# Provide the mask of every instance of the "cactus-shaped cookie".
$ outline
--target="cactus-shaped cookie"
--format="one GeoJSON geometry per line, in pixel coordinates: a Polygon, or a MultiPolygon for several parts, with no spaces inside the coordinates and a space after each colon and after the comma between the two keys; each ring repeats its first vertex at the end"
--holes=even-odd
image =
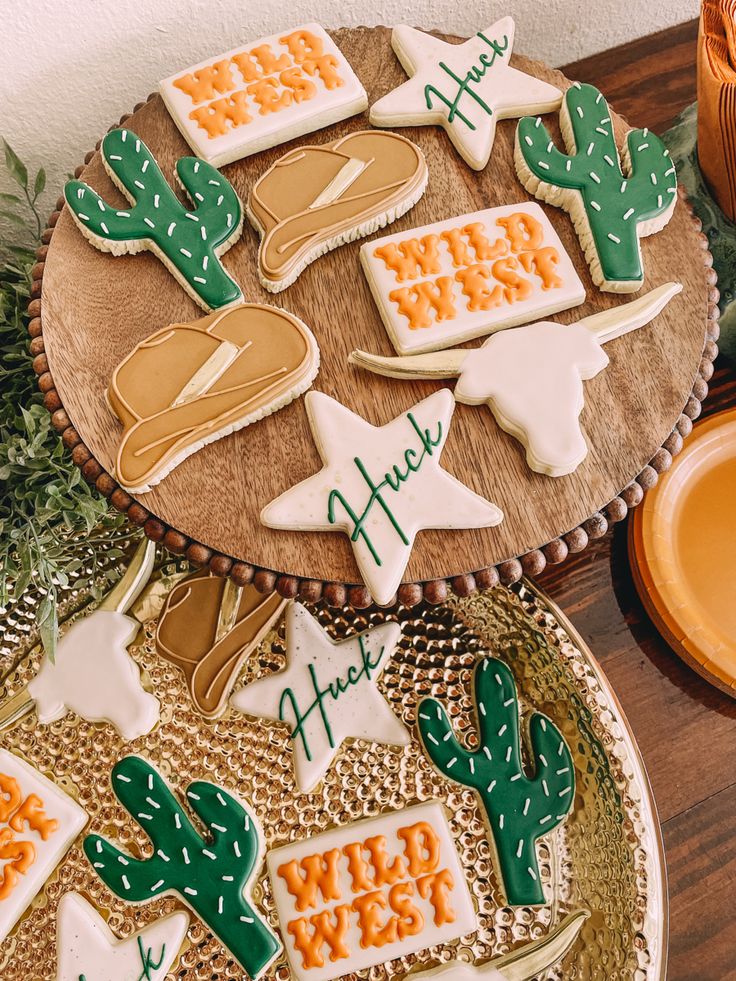
{"type": "Polygon", "coordinates": [[[239,800],[215,784],[199,781],[190,783],[186,792],[187,802],[208,834],[206,838],[198,831],[161,776],[147,761],[137,756],[127,756],[114,766],[112,773],[113,789],[123,805],[146,831],[153,845],[153,855],[140,861],[97,835],[89,835],[84,842],[85,853],[103,882],[118,896],[132,903],[142,903],[162,894],[174,893],[197,913],[252,979],[257,978],[273,960],[280,948],[279,942],[267,924],[254,908],[247,893],[260,865],[262,857],[262,836],[254,818],[239,800]]]}
{"type": "Polygon", "coordinates": [[[569,156],[559,151],[539,117],[524,117],[517,125],[515,159],[518,176],[526,189],[540,199],[569,212],[581,242],[595,282],[603,291],[634,292],[642,286],[644,275],[639,239],[662,229],[671,216],[676,203],[677,179],[675,167],[663,142],[646,128],[628,132],[621,162],[615,140],[610,110],[602,94],[592,85],[576,83],[566,92],[560,112],[560,126],[569,156]]]}
{"type": "Polygon", "coordinates": [[[153,155],[144,142],[130,130],[112,130],[104,137],[101,147],[102,161],[111,179],[131,203],[131,209],[121,209],[107,203],[88,185],[76,179],[65,185],[65,198],[74,219],[87,239],[99,249],[118,255],[151,250],[162,260],[191,296],[208,311],[242,301],[241,288],[226,272],[219,258],[241,235],[243,207],[230,182],[208,163],[193,157],[180,158],[176,165],[176,177],[194,204],[190,210],[181,203],[163,175],[153,155]]]}
{"type": "Polygon", "coordinates": [[[544,902],[535,845],[536,840],[556,828],[568,814],[574,798],[574,774],[571,754],[558,728],[541,713],[533,713],[528,722],[528,738],[535,775],[528,777],[522,764],[516,685],[510,669],[497,659],[485,658],[476,665],[474,676],[474,698],[477,709],[479,748],[470,752],[459,743],[441,703],[431,698],[422,699],[418,707],[418,726],[425,751],[437,769],[450,779],[474,789],[481,799],[495,847],[506,898],[510,905],[538,905],[544,902]]]}

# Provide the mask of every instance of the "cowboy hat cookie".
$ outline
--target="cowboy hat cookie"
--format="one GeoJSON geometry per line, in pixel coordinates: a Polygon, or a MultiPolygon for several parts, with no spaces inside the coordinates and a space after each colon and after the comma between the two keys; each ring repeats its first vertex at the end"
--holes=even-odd
{"type": "Polygon", "coordinates": [[[386,358],[355,350],[350,356],[350,363],[388,377],[414,379],[460,377],[454,392],[455,400],[473,405],[487,404],[501,428],[520,441],[526,450],[526,460],[532,470],[555,477],[572,473],[588,454],[588,447],[579,422],[584,403],[583,381],[593,378],[608,365],[610,359],[602,347],[605,343],[651,322],[683,287],[670,282],[629,303],[618,306],[567,325],[543,321],[494,334],[480,348],[451,350],[429,354],[386,358]]]}
{"type": "Polygon", "coordinates": [[[160,83],[159,89],[168,110],[182,134],[197,155],[218,167],[332,124],[363,111],[367,106],[367,93],[338,47],[320,25],[311,23],[251,42],[175,74],[160,83]]]}
{"type": "Polygon", "coordinates": [[[137,345],[116,369],[107,393],[110,407],[124,427],[115,467],[119,483],[130,492],[146,492],[195,451],[280,409],[309,388],[319,367],[319,348],[310,330],[297,317],[278,308],[256,304],[246,304],[185,324],[173,324],[158,331],[137,345]]]}
{"type": "Polygon", "coordinates": [[[482,170],[488,162],[494,141],[497,121],[529,112],[544,113],[559,107],[562,95],[559,89],[510,66],[515,30],[514,18],[506,16],[462,44],[451,44],[405,25],[393,28],[391,44],[400,62],[410,79],[374,104],[370,111],[371,124],[382,127],[440,125],[445,129],[457,151],[474,170],[482,170]]]}
{"type": "Polygon", "coordinates": [[[120,129],[109,132],[102,141],[100,152],[105,169],[113,183],[130,202],[132,208],[120,208],[106,202],[86,183],[74,179],[65,185],[64,196],[73,219],[87,240],[101,251],[119,255],[151,251],[160,259],[192,298],[206,310],[216,310],[242,301],[241,288],[224,269],[220,257],[240,238],[243,221],[242,204],[230,183],[209,164],[191,157],[180,158],[176,165],[176,178],[194,204],[187,209],[173,191],[145,143],[132,130],[120,129]]]}
{"type": "Polygon", "coordinates": [[[253,186],[247,204],[247,216],[262,238],[258,256],[260,280],[267,290],[277,292],[289,286],[314,259],[337,246],[368,235],[401,217],[420,199],[427,185],[428,172],[424,156],[416,145],[400,135],[369,130],[353,133],[329,144],[299,147],[280,158],[253,186]]]}
{"type": "Polygon", "coordinates": [[[576,82],[566,91],[560,112],[560,128],[568,154],[560,152],[540,118],[525,117],[517,126],[514,158],[518,177],[528,192],[551,205],[562,208],[570,214],[595,282],[604,292],[635,292],[642,286],[644,278],[640,239],[663,229],[673,214],[677,196],[677,173],[664,143],[647,129],[630,130],[620,159],[609,108],[604,97],[594,86],[576,82]]]}

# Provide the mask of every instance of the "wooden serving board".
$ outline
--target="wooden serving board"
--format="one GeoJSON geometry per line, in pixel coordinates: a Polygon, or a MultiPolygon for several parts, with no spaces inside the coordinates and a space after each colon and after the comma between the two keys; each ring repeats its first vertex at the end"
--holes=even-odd
{"type": "MultiPolygon", "coordinates": [[[[163,266],[149,253],[117,258],[97,251],[81,236],[65,207],[55,225],[42,269],[42,341],[34,351],[45,350],[37,365],[58,427],[93,481],[152,535],[204,562],[214,556],[217,571],[230,572],[234,558],[241,580],[261,568],[281,574],[262,577],[263,584],[293,595],[301,580],[355,583],[360,578],[345,534],[280,532],[264,528],[258,520],[262,506],[321,467],[301,399],[271,416],[199,451],[135,504],[109,479],[121,430],[103,398],[114,368],[141,339],[170,322],[194,320],[203,314],[163,266]]],[[[486,568],[500,565],[502,580],[540,571],[546,560],[555,561],[607,526],[601,510],[609,506],[608,520],[617,520],[640,499],[654,457],[660,470],[681,442],[683,408],[696,415],[698,384],[714,282],[701,237],[685,201],[680,200],[666,229],[642,242],[647,290],[673,279],[685,287],[652,325],[609,344],[610,367],[585,385],[585,406],[581,419],[591,452],[573,475],[553,479],[528,470],[521,445],[498,428],[488,408],[458,405],[442,461],[447,469],[504,510],[505,520],[496,528],[458,532],[426,531],[419,534],[405,577],[407,582],[448,579],[486,568]]],[[[436,389],[440,383],[390,380],[352,368],[346,358],[355,347],[385,355],[394,354],[358,262],[359,241],[342,247],[315,261],[290,288],[274,297],[260,287],[256,267],[258,236],[247,223],[241,240],[224,256],[224,265],[240,283],[246,300],[281,305],[309,324],[321,346],[321,367],[313,388],[326,392],[376,425],[385,423],[436,389]]],[[[490,162],[483,172],[470,171],[439,127],[402,129],[425,153],[431,178],[424,198],[389,230],[407,229],[476,210],[530,199],[516,177],[513,162],[514,120],[500,121],[490,162]]],[[[371,103],[406,79],[391,49],[388,28],[336,31],[335,38],[365,85],[371,103]]],[[[157,95],[124,120],[147,143],[170,178],[177,158],[190,152],[157,95]]],[[[257,177],[297,142],[326,142],[369,125],[366,113],[309,136],[222,168],[244,201],[257,177]]],[[[566,323],[629,300],[596,289],[567,214],[544,207],[584,282],[588,298],[582,306],[552,318],[566,323]]],[[[81,175],[108,200],[125,205],[95,153],[81,175]]],[[[570,84],[560,73],[519,56],[512,63],[565,89],[570,84]]],[[[621,145],[628,124],[614,115],[616,138],[621,145]]],[[[495,571],[477,577],[479,585],[491,584],[499,578],[495,571]]],[[[544,120],[559,141],[556,112],[544,120]]],[[[402,597],[416,602],[423,593],[409,588],[402,597]]]]}

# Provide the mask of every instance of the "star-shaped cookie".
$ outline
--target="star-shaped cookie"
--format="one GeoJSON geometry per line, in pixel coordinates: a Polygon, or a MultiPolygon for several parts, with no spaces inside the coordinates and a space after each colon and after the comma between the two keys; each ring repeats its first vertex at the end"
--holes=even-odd
{"type": "Polygon", "coordinates": [[[497,120],[547,112],[560,107],[562,94],[557,88],[510,66],[515,28],[514,19],[508,15],[460,45],[447,43],[425,33],[404,25],[394,27],[392,34],[392,46],[410,80],[390,92],[371,107],[370,122],[380,127],[442,125],[458,152],[473,169],[480,170],[486,166],[493,145],[497,120]]]}
{"type": "Polygon", "coordinates": [[[60,900],[57,915],[57,981],[78,981],[82,978],[92,981],[130,981],[142,977],[150,981],[163,981],[177,958],[189,924],[187,912],[179,911],[159,919],[124,940],[117,939],[98,912],[78,893],[65,893],[60,900]]]}
{"type": "Polygon", "coordinates": [[[324,465],[321,471],[293,486],[261,511],[261,523],[274,529],[342,531],[349,535],[359,570],[376,603],[389,604],[403,577],[417,533],[423,529],[464,529],[494,526],[503,520],[502,510],[481,497],[440,467],[439,462],[449,431],[455,404],[451,391],[443,388],[383,426],[376,427],[320,391],[307,393],[305,404],[316,445],[324,465]]]}
{"type": "Polygon", "coordinates": [[[287,666],[284,670],[260,679],[244,687],[231,697],[232,707],[247,715],[288,723],[290,727],[297,785],[302,792],[310,793],[324,776],[345,739],[358,738],[381,744],[404,746],[410,743],[409,732],[394,713],[376,685],[401,635],[401,626],[391,621],[339,642],[332,641],[302,605],[292,602],[286,616],[287,666]]]}

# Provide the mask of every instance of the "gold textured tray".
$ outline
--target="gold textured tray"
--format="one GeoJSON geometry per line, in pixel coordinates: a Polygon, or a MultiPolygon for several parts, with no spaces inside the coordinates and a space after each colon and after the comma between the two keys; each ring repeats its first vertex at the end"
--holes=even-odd
{"type": "MultiPolygon", "coordinates": [[[[284,728],[228,713],[214,723],[206,723],[192,708],[181,673],[158,657],[153,644],[155,620],[149,620],[131,651],[162,702],[162,723],[149,735],[126,745],[109,726],[89,724],[71,715],[49,726],[37,726],[33,713],[2,737],[2,745],[24,757],[73,795],[91,816],[86,832],[107,832],[146,851],[146,837],[117,802],[110,787],[110,767],[130,751],[147,756],[179,789],[194,778],[212,779],[243,796],[258,816],[270,847],[324,831],[328,827],[433,798],[444,801],[477,912],[478,931],[453,944],[432,948],[360,974],[374,981],[403,977],[408,971],[457,956],[482,961],[544,936],[567,912],[587,908],[591,913],[569,955],[545,978],[660,981],[666,976],[667,902],[662,844],[654,803],[638,749],[618,703],[594,659],[565,617],[528,581],[439,605],[360,611],[311,606],[335,638],[389,618],[403,623],[402,641],[382,677],[382,688],[395,710],[412,729],[413,743],[401,751],[354,742],[339,754],[322,785],[311,795],[296,794],[284,728]],[[417,701],[430,692],[445,701],[456,726],[465,734],[473,731],[470,677],[476,658],[489,652],[502,658],[515,672],[523,711],[538,709],[551,717],[563,732],[574,755],[577,783],[573,812],[565,824],[540,844],[540,868],[552,891],[552,904],[538,909],[502,907],[481,811],[472,791],[450,783],[434,771],[420,749],[414,726],[417,701]]],[[[138,908],[117,900],[94,874],[81,849],[81,836],[14,932],[0,947],[0,974],[5,981],[55,977],[55,912],[62,893],[78,889],[99,906],[114,931],[124,936],[177,907],[176,899],[160,899],[138,908]]],[[[201,921],[193,919],[179,964],[169,977],[190,981],[243,977],[201,921]]],[[[0,629],[0,649],[6,656],[30,651],[0,688],[1,699],[30,679],[40,659],[29,630],[33,599],[24,596],[14,603],[0,629]]],[[[284,663],[283,624],[269,635],[244,670],[242,681],[284,663]]],[[[277,923],[270,883],[262,874],[255,895],[274,927],[277,923]]],[[[266,976],[286,981],[290,975],[282,955],[266,976]]],[[[160,604],[162,588],[143,604],[150,614],[160,604]]]]}

